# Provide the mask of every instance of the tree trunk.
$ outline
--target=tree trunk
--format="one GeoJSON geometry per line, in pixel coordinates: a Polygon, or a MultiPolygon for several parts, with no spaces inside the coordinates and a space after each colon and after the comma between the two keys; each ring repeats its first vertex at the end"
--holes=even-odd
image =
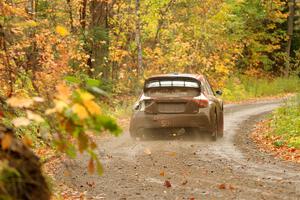
{"type": "Polygon", "coordinates": [[[90,30],[92,34],[92,52],[91,56],[92,60],[92,67],[94,71],[93,73],[94,77],[100,77],[100,76],[106,81],[110,80],[109,79],[109,74],[110,70],[107,65],[108,57],[109,38],[108,15],[108,2],[106,1],[92,0],[90,4],[91,21],[90,26],[90,30]]]}
{"type": "Polygon", "coordinates": [[[34,15],[35,11],[35,1],[33,0],[29,0],[27,1],[26,12],[30,15],[34,15]]]}
{"type": "Polygon", "coordinates": [[[3,62],[3,65],[6,66],[5,71],[7,71],[3,74],[0,75],[6,76],[4,77],[9,79],[7,81],[9,85],[9,90],[7,95],[6,93],[6,97],[8,97],[12,96],[14,91],[14,86],[15,78],[14,71],[11,65],[10,60],[10,56],[8,50],[6,41],[6,37],[4,29],[4,28],[0,23],[0,47],[4,52],[5,53],[0,55],[2,56],[0,58],[3,62]]]}
{"type": "Polygon", "coordinates": [[[70,22],[70,27],[72,32],[76,31],[75,30],[74,25],[73,15],[72,8],[71,0],[65,0],[67,1],[68,9],[69,16],[70,22]]]}
{"type": "Polygon", "coordinates": [[[294,24],[295,6],[295,0],[289,0],[288,4],[289,8],[288,26],[288,33],[287,31],[288,36],[288,40],[286,52],[287,54],[286,68],[284,74],[285,72],[285,77],[288,77],[290,72],[290,57],[292,42],[294,28],[294,24]]]}
{"type": "Polygon", "coordinates": [[[142,52],[141,37],[141,33],[140,16],[140,0],[136,0],[136,10],[135,8],[136,16],[136,37],[137,53],[137,78],[139,81],[139,78],[143,76],[143,67],[142,52]]]}
{"type": "Polygon", "coordinates": [[[85,30],[86,24],[86,14],[87,0],[83,0],[81,4],[80,11],[80,21],[81,27],[84,31],[85,30]]]}

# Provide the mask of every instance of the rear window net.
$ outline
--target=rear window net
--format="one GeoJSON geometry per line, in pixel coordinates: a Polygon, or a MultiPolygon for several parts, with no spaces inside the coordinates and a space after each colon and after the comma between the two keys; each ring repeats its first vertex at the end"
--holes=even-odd
{"type": "Polygon", "coordinates": [[[147,88],[151,88],[168,87],[179,87],[196,88],[200,88],[199,83],[193,81],[177,80],[154,80],[156,81],[152,81],[148,83],[147,83],[145,87],[147,88]]]}

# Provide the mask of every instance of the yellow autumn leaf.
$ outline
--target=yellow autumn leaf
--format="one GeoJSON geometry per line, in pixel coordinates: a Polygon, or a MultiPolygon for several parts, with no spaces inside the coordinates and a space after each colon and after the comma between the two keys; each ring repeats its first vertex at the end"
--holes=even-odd
{"type": "Polygon", "coordinates": [[[2,139],[1,142],[1,146],[3,150],[4,150],[8,149],[11,145],[12,141],[12,136],[8,134],[5,134],[2,139]]]}
{"type": "Polygon", "coordinates": [[[78,117],[82,120],[83,120],[89,117],[87,110],[81,105],[76,103],[76,104],[73,105],[72,108],[73,113],[77,114],[78,117]]]}
{"type": "Polygon", "coordinates": [[[26,108],[30,107],[33,103],[33,100],[29,98],[21,97],[12,97],[10,98],[6,101],[11,107],[26,108]]]}
{"type": "Polygon", "coordinates": [[[29,21],[24,21],[17,23],[15,23],[15,26],[18,27],[25,28],[30,27],[34,27],[38,26],[38,23],[36,21],[32,20],[27,20],[29,21]]]}
{"type": "Polygon", "coordinates": [[[54,100],[54,104],[55,104],[54,108],[47,109],[45,112],[46,115],[49,115],[57,112],[60,113],[63,111],[64,111],[64,109],[68,108],[68,104],[63,101],[59,100],[54,100]]]}
{"type": "Polygon", "coordinates": [[[228,74],[229,72],[228,68],[222,64],[220,64],[215,67],[215,68],[218,73],[221,73],[228,74]]]}
{"type": "Polygon", "coordinates": [[[90,114],[91,113],[93,115],[99,115],[101,114],[101,110],[98,104],[91,100],[85,100],[87,101],[83,101],[83,105],[86,107],[90,114]]]}
{"type": "Polygon", "coordinates": [[[33,121],[35,121],[39,123],[44,122],[44,120],[41,116],[37,114],[32,112],[33,111],[28,110],[26,111],[27,115],[27,118],[33,121]]]}
{"type": "Polygon", "coordinates": [[[46,115],[49,115],[57,112],[58,111],[54,108],[50,108],[52,109],[47,109],[45,112],[46,115]]]}
{"type": "Polygon", "coordinates": [[[56,27],[56,32],[60,35],[64,37],[65,36],[69,35],[70,34],[69,31],[64,27],[59,25],[57,26],[56,27]]]}
{"type": "Polygon", "coordinates": [[[16,118],[12,120],[12,124],[16,127],[24,126],[28,126],[30,124],[30,120],[24,117],[20,117],[16,118]]]}
{"type": "Polygon", "coordinates": [[[27,20],[27,25],[30,27],[34,27],[38,26],[38,23],[37,22],[33,20],[29,20],[28,22],[27,20]]]}
{"type": "Polygon", "coordinates": [[[58,112],[62,112],[64,109],[68,107],[68,103],[67,105],[65,102],[57,100],[53,101],[55,102],[55,108],[58,112]]]}
{"type": "Polygon", "coordinates": [[[72,92],[69,87],[65,84],[59,84],[56,88],[57,92],[56,97],[57,98],[66,102],[68,102],[70,98],[70,97],[72,94],[72,92]]]}
{"type": "Polygon", "coordinates": [[[80,96],[82,100],[82,101],[86,101],[94,99],[94,96],[91,94],[85,91],[79,90],[77,90],[77,91],[80,96]]]}

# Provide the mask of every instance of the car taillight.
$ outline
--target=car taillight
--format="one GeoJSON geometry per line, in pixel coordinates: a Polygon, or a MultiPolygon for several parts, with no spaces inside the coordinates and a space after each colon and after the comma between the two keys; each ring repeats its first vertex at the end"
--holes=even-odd
{"type": "Polygon", "coordinates": [[[202,96],[194,97],[193,102],[195,102],[199,107],[200,108],[204,108],[208,107],[209,103],[209,101],[205,96],[201,95],[202,96]]]}
{"type": "Polygon", "coordinates": [[[153,99],[149,98],[144,98],[140,100],[139,105],[139,110],[141,111],[145,111],[145,108],[149,106],[153,101],[153,99]]]}

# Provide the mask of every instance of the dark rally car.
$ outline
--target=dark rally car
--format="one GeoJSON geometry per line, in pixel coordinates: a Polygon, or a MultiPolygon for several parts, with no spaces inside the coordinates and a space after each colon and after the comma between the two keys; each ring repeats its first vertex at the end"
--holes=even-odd
{"type": "Polygon", "coordinates": [[[135,138],[142,137],[146,130],[161,129],[170,129],[182,128],[190,130],[198,134],[209,133],[213,140],[223,136],[223,102],[216,95],[221,95],[221,91],[216,91],[216,94],[214,92],[205,76],[201,75],[187,74],[168,74],[153,76],[145,81],[143,92],[134,106],[134,111],[130,123],[130,135],[135,138]]]}

